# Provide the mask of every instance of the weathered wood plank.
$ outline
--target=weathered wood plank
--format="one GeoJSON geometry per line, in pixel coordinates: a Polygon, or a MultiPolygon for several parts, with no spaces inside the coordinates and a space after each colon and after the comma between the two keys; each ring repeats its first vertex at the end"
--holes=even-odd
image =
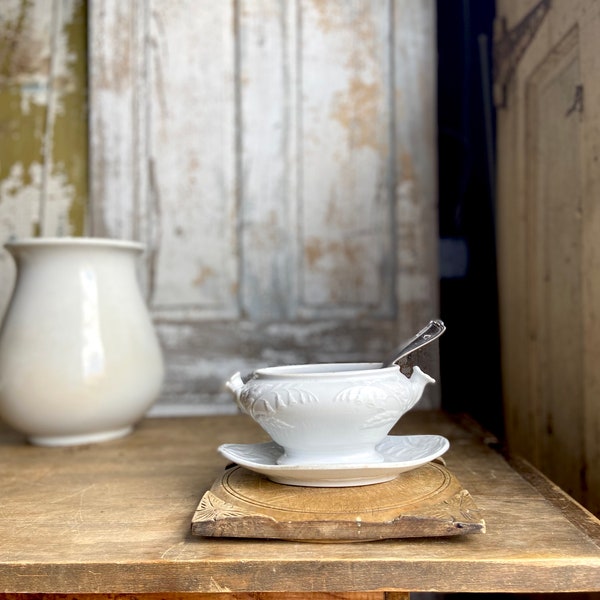
{"type": "Polygon", "coordinates": [[[134,212],[135,203],[142,190],[135,186],[146,179],[146,174],[139,171],[140,166],[136,152],[144,152],[143,140],[138,139],[140,132],[140,124],[133,115],[144,109],[143,93],[145,89],[140,67],[144,64],[145,52],[142,41],[144,32],[141,3],[134,1],[113,3],[95,2],[90,4],[89,25],[89,55],[90,133],[90,190],[91,200],[90,227],[92,235],[129,239],[135,238],[138,215],[134,212]]]}
{"type": "MultiPolygon", "coordinates": [[[[16,0],[5,0],[2,5],[2,18],[0,22],[0,129],[2,136],[0,147],[0,244],[11,236],[50,235],[75,235],[82,234],[87,195],[86,28],[86,4],[80,0],[20,2],[16,0]]],[[[14,270],[7,253],[0,250],[0,317],[4,311],[13,284],[14,270]]]]}
{"type": "MultiPolygon", "coordinates": [[[[594,74],[598,66],[597,50],[600,13],[596,2],[578,0],[572,3],[554,2],[518,63],[507,89],[507,104],[498,111],[498,223],[499,277],[503,380],[507,435],[512,448],[522,454],[594,512],[600,512],[600,474],[596,466],[600,457],[600,412],[597,401],[600,380],[592,356],[600,346],[598,307],[600,300],[599,255],[599,222],[593,200],[599,183],[596,166],[600,133],[595,99],[600,93],[594,74]]],[[[517,24],[536,3],[499,2],[499,17],[506,17],[509,30],[517,24]]]]}
{"type": "MultiPolygon", "coordinates": [[[[286,591],[282,593],[274,592],[220,593],[180,593],[112,594],[35,594],[35,600],[279,600],[409,600],[409,593],[361,592],[332,593],[322,592],[303,592],[299,593],[286,591]]],[[[33,600],[32,595],[22,594],[6,594],[0,593],[0,600],[33,600]]]]}
{"type": "MultiPolygon", "coordinates": [[[[333,362],[380,361],[397,342],[394,333],[395,321],[380,319],[358,319],[350,323],[331,320],[285,324],[258,323],[245,321],[191,323],[184,325],[159,320],[157,326],[165,352],[170,358],[163,399],[153,409],[153,414],[183,413],[190,414],[208,414],[233,412],[237,410],[232,395],[223,385],[236,370],[246,374],[258,368],[270,365],[333,362]]],[[[432,394],[428,394],[426,389],[415,409],[434,408],[438,406],[439,387],[436,383],[432,394]]],[[[437,355],[424,355],[419,363],[428,374],[435,371],[437,355]]]]}
{"type": "Polygon", "coordinates": [[[296,1],[287,2],[246,0],[240,3],[237,34],[239,41],[239,71],[238,75],[241,142],[240,154],[242,203],[240,221],[242,267],[240,297],[242,315],[258,321],[282,321],[294,318],[297,303],[296,258],[297,232],[297,181],[299,167],[296,145],[298,141],[298,112],[297,33],[299,9],[296,1]]]}
{"type": "Polygon", "coordinates": [[[200,11],[195,0],[175,3],[151,2],[149,12],[148,70],[149,74],[148,99],[149,123],[148,156],[141,158],[150,162],[150,192],[157,215],[154,263],[150,301],[155,313],[173,318],[187,318],[197,312],[200,318],[235,318],[238,313],[237,215],[235,46],[233,2],[203,3],[200,11]]]}
{"type": "MultiPolygon", "coordinates": [[[[580,65],[584,96],[582,100],[586,119],[581,124],[580,166],[582,175],[581,198],[582,224],[582,331],[585,332],[580,359],[586,376],[582,397],[583,428],[580,434],[583,438],[585,462],[579,465],[581,480],[586,485],[585,493],[578,497],[596,516],[600,515],[600,431],[600,370],[596,359],[600,354],[600,261],[600,216],[595,199],[600,188],[600,176],[598,146],[600,138],[600,104],[593,99],[600,98],[600,83],[595,75],[600,70],[600,53],[598,49],[598,32],[600,28],[600,16],[598,5],[588,5],[587,15],[580,21],[581,35],[585,41],[580,53],[580,65]]],[[[576,115],[581,118],[582,112],[576,115]]]]}
{"type": "Polygon", "coordinates": [[[563,485],[571,494],[580,487],[580,473],[569,465],[585,462],[582,438],[572,432],[583,428],[583,403],[564,400],[582,398],[584,383],[583,362],[576,360],[565,360],[566,356],[581,356],[583,347],[582,272],[575,266],[581,261],[582,237],[579,140],[581,135],[578,111],[567,115],[580,79],[577,35],[569,35],[530,76],[527,86],[527,133],[529,162],[527,175],[529,204],[528,221],[530,292],[528,319],[530,330],[536,332],[531,343],[531,394],[543,398],[537,409],[535,463],[548,474],[563,473],[563,485]],[[572,148],[570,152],[564,153],[564,146],[572,148]]]}
{"type": "Polygon", "coordinates": [[[299,302],[303,315],[312,316],[324,313],[389,316],[394,310],[393,281],[393,204],[392,175],[394,150],[392,101],[395,93],[389,44],[391,3],[386,0],[345,4],[305,2],[302,7],[299,47],[301,67],[299,112],[301,121],[301,178],[299,182],[300,222],[300,279],[299,302]]]}

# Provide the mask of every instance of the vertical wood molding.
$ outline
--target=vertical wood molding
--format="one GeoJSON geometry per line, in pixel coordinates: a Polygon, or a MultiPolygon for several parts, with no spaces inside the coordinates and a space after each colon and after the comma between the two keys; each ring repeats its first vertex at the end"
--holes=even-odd
{"type": "Polygon", "coordinates": [[[600,354],[600,239],[600,212],[597,201],[600,188],[600,152],[600,102],[596,101],[600,96],[600,81],[596,75],[600,70],[600,53],[598,49],[598,32],[600,28],[600,10],[596,3],[589,3],[586,18],[581,20],[579,27],[579,36],[585,40],[580,49],[580,67],[582,75],[583,99],[580,113],[576,115],[581,121],[581,127],[582,215],[582,243],[583,247],[582,258],[583,270],[582,293],[583,329],[586,333],[582,342],[582,367],[587,376],[583,394],[583,435],[586,463],[580,467],[580,474],[587,487],[584,503],[596,516],[600,516],[600,433],[600,370],[597,365],[600,354]]]}
{"type": "Polygon", "coordinates": [[[105,2],[91,2],[88,26],[89,33],[90,113],[90,192],[91,199],[90,226],[92,235],[129,239],[134,239],[134,228],[137,221],[135,210],[135,188],[137,165],[136,154],[135,115],[136,103],[135,90],[140,81],[140,69],[136,57],[144,56],[143,47],[139,47],[140,38],[138,31],[144,20],[139,14],[143,5],[142,1],[121,2],[109,0],[105,2]]]}
{"type": "Polygon", "coordinates": [[[411,0],[393,2],[393,22],[394,90],[393,103],[395,148],[395,177],[396,267],[396,293],[398,305],[398,332],[400,339],[410,336],[415,323],[425,323],[439,312],[437,197],[437,136],[435,63],[436,59],[435,35],[436,23],[434,2],[422,2],[420,11],[415,11],[411,0]]]}
{"type": "Polygon", "coordinates": [[[148,160],[151,167],[151,191],[159,220],[153,268],[154,280],[150,301],[156,315],[171,319],[238,319],[239,257],[238,206],[236,72],[235,4],[232,0],[215,3],[204,2],[200,11],[195,0],[177,3],[151,2],[148,68],[148,160]]]}
{"type": "Polygon", "coordinates": [[[283,3],[274,1],[258,3],[253,0],[244,0],[239,4],[238,31],[238,85],[239,111],[240,219],[240,303],[243,316],[254,320],[286,320],[294,317],[296,301],[295,254],[297,242],[296,216],[297,206],[296,186],[298,165],[295,150],[296,141],[298,80],[296,71],[298,7],[295,1],[283,3]]]}

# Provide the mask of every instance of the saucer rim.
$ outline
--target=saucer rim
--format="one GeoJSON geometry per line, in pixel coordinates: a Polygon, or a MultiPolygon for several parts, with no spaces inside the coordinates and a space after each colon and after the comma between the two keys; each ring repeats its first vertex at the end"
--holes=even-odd
{"type": "Polygon", "coordinates": [[[217,451],[224,457],[238,465],[251,469],[266,469],[271,473],[297,471],[310,471],[317,472],[362,470],[366,469],[370,471],[386,471],[420,466],[438,458],[447,452],[450,446],[449,440],[444,436],[436,434],[415,434],[411,435],[388,435],[375,448],[390,441],[398,443],[401,439],[412,438],[418,438],[430,440],[437,439],[442,442],[440,449],[423,458],[400,461],[385,460],[377,463],[326,463],[318,464],[312,463],[292,464],[260,463],[247,459],[241,462],[224,453],[227,447],[234,446],[241,447],[274,447],[279,449],[283,455],[283,447],[273,441],[244,444],[232,443],[225,443],[218,446],[217,451]]]}

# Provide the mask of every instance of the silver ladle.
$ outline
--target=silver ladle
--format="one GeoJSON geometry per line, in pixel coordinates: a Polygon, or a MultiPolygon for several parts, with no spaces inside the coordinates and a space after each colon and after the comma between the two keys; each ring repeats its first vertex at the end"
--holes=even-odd
{"type": "Polygon", "coordinates": [[[412,338],[402,344],[394,350],[392,357],[383,362],[383,367],[387,367],[397,365],[404,374],[408,374],[412,373],[412,365],[409,364],[408,357],[417,350],[422,348],[441,336],[446,329],[444,324],[439,318],[431,321],[412,338]]]}

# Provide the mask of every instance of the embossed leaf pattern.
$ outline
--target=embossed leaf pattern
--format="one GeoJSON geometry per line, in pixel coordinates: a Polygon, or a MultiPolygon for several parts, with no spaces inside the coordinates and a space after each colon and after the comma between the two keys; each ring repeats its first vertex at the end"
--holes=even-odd
{"type": "Polygon", "coordinates": [[[418,460],[432,455],[438,453],[442,453],[448,448],[448,442],[443,436],[420,436],[409,436],[388,438],[377,446],[378,451],[383,452],[388,456],[398,461],[409,460],[418,460]]]}
{"type": "Polygon", "coordinates": [[[395,385],[377,381],[366,381],[364,385],[348,387],[337,394],[334,398],[334,402],[347,404],[356,407],[365,406],[371,409],[376,409],[375,414],[364,421],[361,427],[363,429],[370,429],[387,426],[391,427],[403,413],[408,401],[407,395],[395,385]],[[391,410],[390,405],[396,407],[391,410]]]}
{"type": "Polygon", "coordinates": [[[390,395],[389,391],[380,385],[366,384],[364,385],[355,385],[342,390],[334,398],[334,402],[358,405],[364,405],[375,406],[380,405],[385,402],[390,395]]]}
{"type": "Polygon", "coordinates": [[[347,402],[361,404],[374,403],[378,403],[392,399],[396,400],[400,406],[405,405],[409,398],[407,391],[394,384],[372,380],[366,380],[360,385],[353,385],[339,392],[335,397],[335,402],[347,402]]]}
{"type": "Polygon", "coordinates": [[[361,428],[366,429],[382,427],[386,425],[392,426],[399,418],[399,412],[396,410],[389,410],[385,411],[382,411],[365,420],[361,428]]]}
{"type": "Polygon", "coordinates": [[[257,419],[263,418],[271,416],[281,408],[286,408],[294,404],[318,404],[318,398],[311,392],[295,384],[289,383],[255,383],[242,392],[241,402],[248,407],[248,411],[257,419]]]}
{"type": "Polygon", "coordinates": [[[227,444],[228,455],[230,459],[241,464],[248,460],[257,463],[271,464],[276,462],[277,458],[281,455],[282,451],[281,447],[269,442],[267,443],[250,445],[246,444],[227,444]]]}
{"type": "Polygon", "coordinates": [[[273,415],[268,415],[260,414],[256,416],[257,421],[264,427],[267,429],[272,428],[276,428],[281,431],[286,430],[294,429],[295,426],[273,415]]]}

